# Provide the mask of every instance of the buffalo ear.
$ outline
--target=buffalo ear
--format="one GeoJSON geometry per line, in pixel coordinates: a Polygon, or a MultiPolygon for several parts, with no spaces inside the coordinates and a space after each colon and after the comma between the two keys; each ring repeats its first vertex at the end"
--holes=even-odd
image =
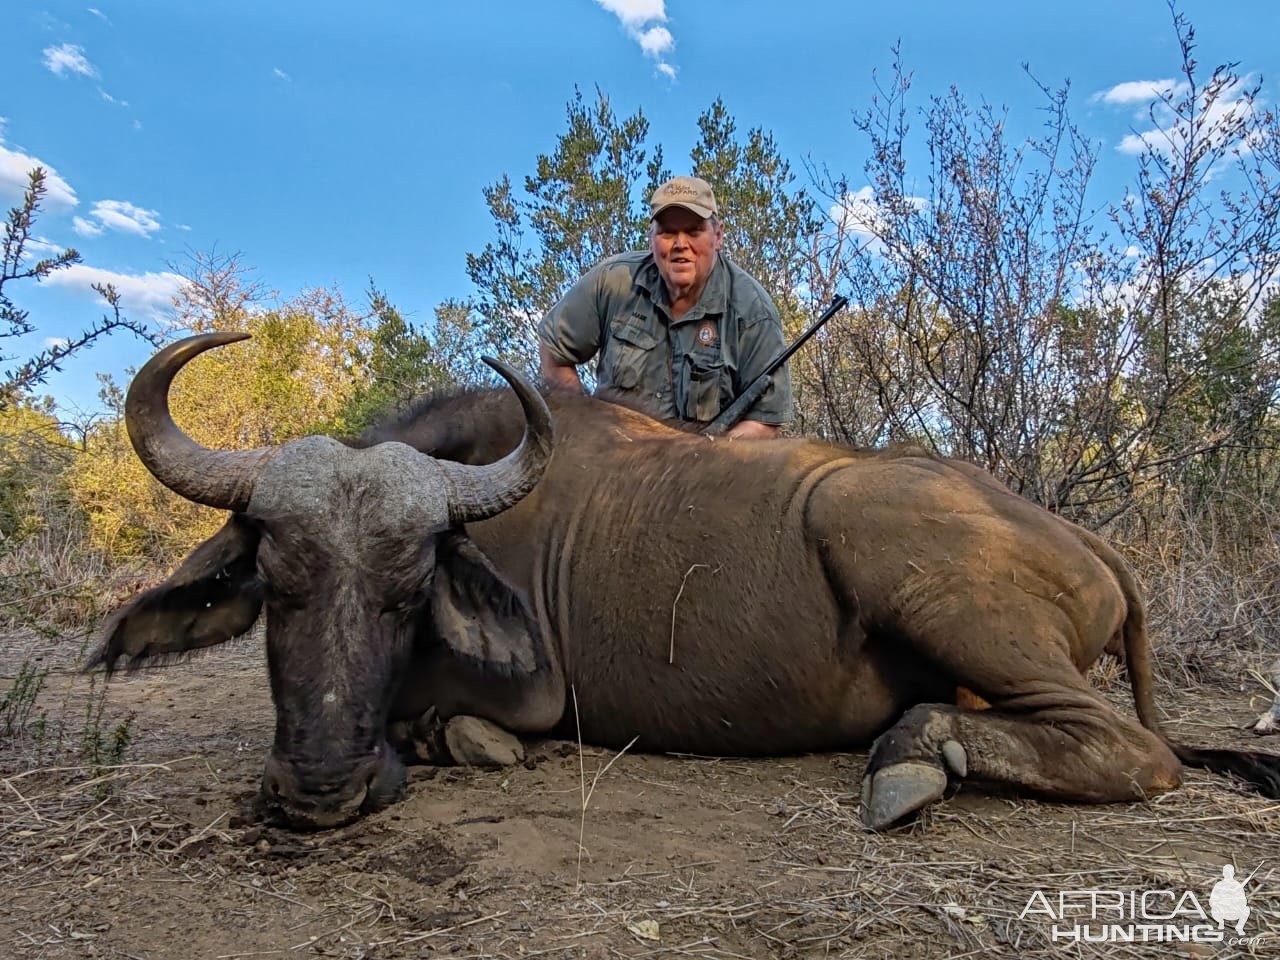
{"type": "Polygon", "coordinates": [[[432,592],[431,609],[434,632],[453,653],[481,670],[505,676],[527,676],[544,670],[549,666],[540,632],[523,593],[502,576],[478,547],[466,535],[456,532],[444,536],[437,546],[437,563],[432,592]]]}
{"type": "Polygon", "coordinates": [[[102,639],[85,664],[86,672],[102,665],[110,675],[121,655],[128,657],[130,670],[147,661],[175,657],[196,649],[216,645],[247,632],[257,619],[263,600],[263,585],[256,573],[256,558],[259,535],[257,528],[242,515],[233,515],[215,535],[197,547],[164,583],[141,594],[108,616],[101,633],[102,639]]]}

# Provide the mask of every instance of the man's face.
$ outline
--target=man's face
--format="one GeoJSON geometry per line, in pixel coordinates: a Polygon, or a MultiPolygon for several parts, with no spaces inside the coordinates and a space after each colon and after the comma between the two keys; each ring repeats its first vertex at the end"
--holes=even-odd
{"type": "Polygon", "coordinates": [[[692,211],[681,207],[671,207],[659,214],[651,226],[650,235],[651,250],[661,275],[673,300],[683,295],[700,294],[712,272],[721,246],[722,230],[713,220],[703,219],[692,211]]]}

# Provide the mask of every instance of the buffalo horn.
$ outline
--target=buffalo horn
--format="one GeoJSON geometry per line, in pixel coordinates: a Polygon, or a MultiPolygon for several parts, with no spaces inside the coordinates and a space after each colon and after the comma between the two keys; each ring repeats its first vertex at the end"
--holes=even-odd
{"type": "Polygon", "coordinates": [[[450,520],[457,524],[487,519],[514,505],[530,491],[541,477],[552,453],[554,434],[550,412],[541,396],[520,374],[505,364],[487,357],[483,360],[509,382],[519,400],[525,416],[525,432],[519,446],[501,460],[485,465],[466,465],[450,461],[439,461],[452,487],[449,499],[450,520]]]}
{"type": "Polygon", "coordinates": [[[168,394],[173,379],[185,364],[204,351],[249,338],[247,333],[216,332],[197,335],[170,344],[153,356],[136,375],[127,394],[125,408],[126,427],[136,453],[150,472],[167,488],[196,503],[237,512],[247,509],[259,470],[276,448],[268,447],[245,451],[218,451],[205,448],[190,438],[174,423],[169,409],[168,394]]]}

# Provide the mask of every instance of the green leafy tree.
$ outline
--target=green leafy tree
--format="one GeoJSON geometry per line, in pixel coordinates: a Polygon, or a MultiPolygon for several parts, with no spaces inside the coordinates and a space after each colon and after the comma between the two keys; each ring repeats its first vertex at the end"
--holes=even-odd
{"type": "Polygon", "coordinates": [[[469,386],[496,382],[496,374],[483,361],[484,357],[494,353],[492,339],[486,335],[485,319],[470,301],[450,299],[438,305],[435,311],[435,324],[431,341],[433,358],[442,370],[445,384],[452,386],[469,386]]]}
{"type": "Polygon", "coordinates": [[[342,415],[345,425],[350,432],[359,432],[381,418],[403,409],[417,396],[453,382],[430,337],[405,319],[382,291],[372,287],[368,293],[374,322],[367,345],[360,358],[363,372],[342,415]]]}
{"type": "Polygon", "coordinates": [[[479,326],[495,355],[528,367],[535,365],[537,323],[580,275],[605,257],[642,246],[647,222],[642,211],[642,200],[666,177],[660,148],[650,157],[644,145],[650,125],[641,111],[619,119],[603,92],[591,104],[577,91],[567,106],[567,130],[558,137],[554,151],[536,158],[534,174],[525,178],[522,194],[517,192],[506,174],[483,193],[498,236],[478,254],[467,254],[467,272],[477,292],[472,309],[482,318],[479,326]]]}

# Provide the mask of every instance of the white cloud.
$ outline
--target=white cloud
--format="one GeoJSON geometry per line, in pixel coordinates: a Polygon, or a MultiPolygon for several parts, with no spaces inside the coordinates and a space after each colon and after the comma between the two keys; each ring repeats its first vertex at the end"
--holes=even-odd
{"type": "Polygon", "coordinates": [[[638,43],[645,56],[655,61],[655,72],[669,80],[674,80],[678,69],[669,62],[668,55],[674,51],[675,45],[674,37],[664,25],[668,21],[664,0],[596,0],[597,4],[618,19],[630,37],[638,43]]]}
{"type": "Polygon", "coordinates": [[[95,223],[76,215],[73,219],[73,228],[76,234],[87,238],[91,238],[101,235],[105,229],[100,223],[95,223]]]}
{"type": "Polygon", "coordinates": [[[1167,149],[1170,145],[1166,132],[1159,130],[1150,130],[1139,134],[1129,134],[1122,138],[1116,148],[1118,152],[1128,155],[1139,155],[1144,153],[1149,147],[1160,151],[1162,146],[1167,149]]]}
{"type": "MultiPolygon", "coordinates": [[[[1164,154],[1171,154],[1185,147],[1189,132],[1186,125],[1165,102],[1172,98],[1185,98],[1190,88],[1185,81],[1165,79],[1125,82],[1093,95],[1093,101],[1118,106],[1141,105],[1140,120],[1147,126],[1123,136],[1115,148],[1119,153],[1138,156],[1148,151],[1164,154]]],[[[1205,129],[1218,137],[1255,113],[1259,105],[1245,96],[1252,82],[1249,77],[1241,77],[1233,84],[1217,91],[1214,101],[1208,107],[1202,99],[1196,106],[1204,123],[1197,136],[1205,136],[1205,129]]],[[[1256,148],[1257,144],[1242,140],[1232,146],[1246,153],[1256,148]]]]}
{"type": "MultiPolygon", "coordinates": [[[[1178,118],[1166,105],[1156,103],[1150,116],[1157,125],[1149,129],[1126,135],[1115,148],[1123,154],[1138,155],[1150,150],[1160,153],[1170,154],[1185,147],[1189,133],[1186,123],[1178,118]]],[[[1256,112],[1258,105],[1244,96],[1249,87],[1247,78],[1241,78],[1234,84],[1221,90],[1211,105],[1200,104],[1197,109],[1203,112],[1204,125],[1196,136],[1217,136],[1220,140],[1225,131],[1230,131],[1242,120],[1246,120],[1256,112]]],[[[1243,152],[1249,152],[1257,145],[1243,140],[1236,145],[1243,152]]]]}
{"type": "Polygon", "coordinates": [[[78,264],[53,273],[43,282],[48,285],[84,293],[87,298],[98,299],[98,295],[91,289],[93,284],[111,284],[120,295],[122,312],[134,319],[156,321],[166,319],[172,311],[172,300],[188,281],[172,272],[146,273],[140,275],[126,274],[78,264]]]}
{"type": "Polygon", "coordinates": [[[614,14],[625,26],[637,28],[650,21],[666,21],[664,0],[595,0],[599,5],[609,12],[614,14]]]}
{"type": "Polygon", "coordinates": [[[666,53],[674,49],[674,39],[669,31],[663,26],[654,26],[645,30],[636,37],[638,42],[645,54],[656,59],[660,59],[666,53]]]}
{"type": "Polygon", "coordinates": [[[43,340],[43,347],[47,349],[52,349],[69,346],[70,339],[63,337],[48,337],[43,340]]]}
{"type": "MultiPolygon", "coordinates": [[[[874,241],[885,228],[885,217],[874,195],[874,190],[869,184],[854,192],[845,194],[844,198],[829,209],[828,214],[842,232],[857,238],[862,242],[874,241]]],[[[919,206],[923,206],[924,201],[914,201],[919,206]]]]}
{"type": "Polygon", "coordinates": [[[46,11],[43,11],[32,15],[32,22],[42,30],[49,33],[65,34],[71,30],[70,25],[56,17],[46,11]]]}
{"type": "Polygon", "coordinates": [[[60,45],[46,47],[43,51],[43,65],[54,74],[60,76],[68,73],[91,77],[98,77],[97,69],[85,58],[83,47],[65,43],[60,45]]]}
{"type": "Polygon", "coordinates": [[[111,230],[146,237],[160,229],[159,214],[155,211],[139,207],[126,201],[105,200],[96,202],[90,214],[94,221],[76,218],[75,229],[83,236],[95,236],[106,230],[111,230]]]}
{"type": "Polygon", "coordinates": [[[1096,102],[1118,105],[1146,104],[1165,96],[1178,96],[1187,90],[1187,82],[1174,79],[1159,79],[1122,82],[1106,90],[1095,93],[1091,99],[1096,102]]]}
{"type": "Polygon", "coordinates": [[[87,8],[88,12],[102,20],[108,24],[111,24],[109,17],[99,9],[91,7],[87,8]]]}
{"type": "Polygon", "coordinates": [[[64,248],[43,237],[31,237],[24,246],[24,258],[33,262],[42,259],[55,257],[62,253],[64,248]]]}
{"type": "MultiPolygon", "coordinates": [[[[884,249],[878,238],[887,229],[886,216],[875,196],[874,190],[869,184],[854,192],[845,194],[844,198],[829,208],[828,215],[841,233],[875,253],[881,253],[884,249]]],[[[904,202],[916,211],[923,211],[928,205],[927,199],[920,197],[906,197],[904,202]]]]}
{"type": "Polygon", "coordinates": [[[853,235],[865,240],[874,239],[878,225],[883,221],[875,202],[873,188],[867,185],[852,193],[846,194],[842,200],[831,207],[827,213],[842,232],[853,235]]]}
{"type": "Polygon", "coordinates": [[[286,82],[293,82],[290,74],[278,67],[273,67],[273,75],[286,82]]]}
{"type": "Polygon", "coordinates": [[[100,87],[99,86],[98,91],[103,100],[112,104],[127,108],[130,104],[126,101],[117,99],[100,87]]]}
{"type": "Polygon", "coordinates": [[[38,166],[44,168],[46,193],[44,200],[45,209],[70,209],[78,204],[78,199],[73,189],[50,165],[25,153],[7,148],[0,136],[0,200],[9,203],[20,200],[29,183],[28,176],[31,170],[38,166]]]}

